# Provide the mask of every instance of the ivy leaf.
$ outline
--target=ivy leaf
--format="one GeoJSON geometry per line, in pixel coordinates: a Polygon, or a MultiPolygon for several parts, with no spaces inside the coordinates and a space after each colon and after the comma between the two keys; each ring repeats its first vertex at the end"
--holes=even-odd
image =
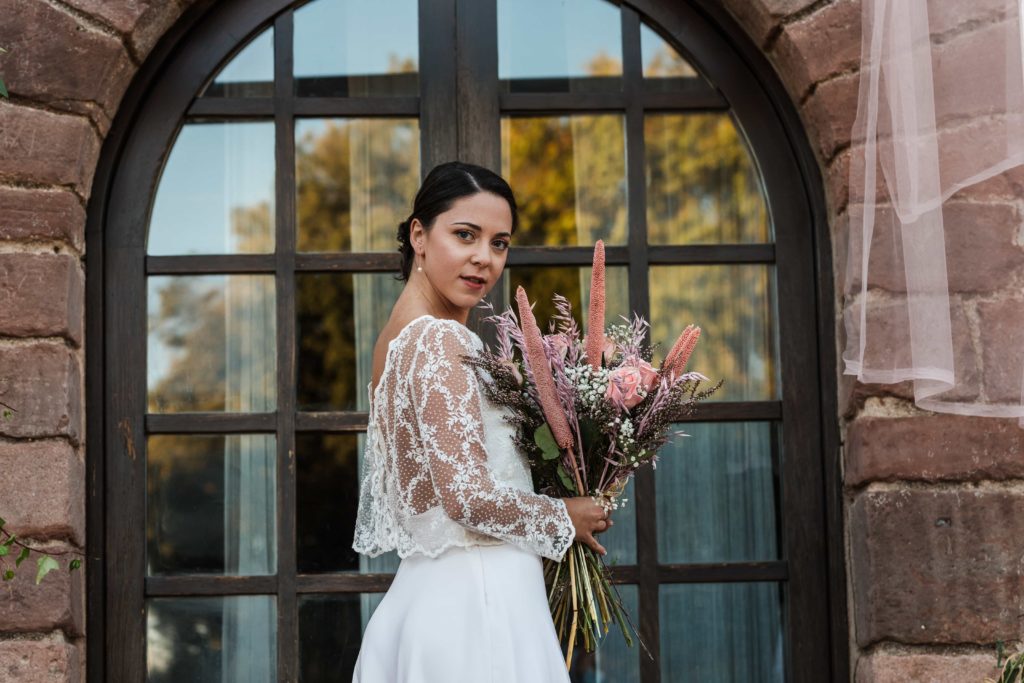
{"type": "Polygon", "coordinates": [[[8,548],[14,543],[16,536],[16,534],[12,534],[2,545],[8,547],[8,548]]]}
{"type": "Polygon", "coordinates": [[[23,548],[21,552],[16,560],[16,566],[20,566],[23,561],[28,558],[30,552],[29,548],[23,548]]]}
{"type": "Polygon", "coordinates": [[[546,422],[535,430],[533,439],[542,452],[542,458],[545,460],[552,460],[558,458],[560,454],[560,450],[555,440],[550,427],[546,422]]]}
{"type": "Polygon", "coordinates": [[[6,520],[1,517],[0,518],[0,528],[4,528],[2,527],[6,524],[6,520]]]}
{"type": "Polygon", "coordinates": [[[562,483],[569,492],[575,491],[575,483],[573,479],[565,469],[563,464],[559,463],[557,467],[557,473],[562,483]]]}
{"type": "Polygon", "coordinates": [[[49,571],[60,568],[58,562],[52,557],[48,555],[44,555],[38,559],[38,569],[36,577],[36,584],[38,585],[49,571]]]}
{"type": "Polygon", "coordinates": [[[3,574],[3,579],[4,581],[8,581],[14,578],[15,574],[13,570],[9,569],[7,569],[3,574]]]}
{"type": "Polygon", "coordinates": [[[72,571],[81,567],[81,559],[75,558],[70,561],[69,566],[69,571],[72,571]]]}
{"type": "Polygon", "coordinates": [[[7,89],[2,79],[0,79],[0,95],[4,98],[9,98],[9,94],[7,89]]]}
{"type": "Polygon", "coordinates": [[[4,544],[0,544],[0,556],[4,556],[8,555],[9,551],[9,546],[8,546],[4,544]]]}

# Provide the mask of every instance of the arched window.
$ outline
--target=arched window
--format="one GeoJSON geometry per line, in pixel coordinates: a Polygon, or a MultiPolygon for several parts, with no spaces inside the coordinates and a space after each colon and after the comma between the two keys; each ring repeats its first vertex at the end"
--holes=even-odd
{"type": "Polygon", "coordinates": [[[579,312],[587,305],[591,246],[600,237],[607,245],[610,316],[636,310],[652,321],[652,338],[667,345],[686,322],[701,323],[706,337],[692,364],[727,384],[684,429],[693,436],[664,450],[656,470],[639,472],[605,541],[624,597],[652,657],[612,636],[594,656],[579,655],[573,675],[590,668],[606,681],[820,681],[830,667],[828,570],[810,185],[772,101],[730,44],[703,15],[680,3],[591,0],[228,0],[215,6],[157,54],[137,92],[136,117],[119,125],[103,207],[104,473],[106,595],[91,598],[105,612],[103,660],[90,673],[114,681],[347,681],[367,621],[398,565],[394,553],[370,560],[351,551],[373,344],[400,290],[394,236],[424,173],[439,162],[457,158],[486,165],[508,177],[522,206],[522,227],[493,301],[502,308],[517,284],[526,285],[543,320],[553,290],[569,296],[579,312]]]}

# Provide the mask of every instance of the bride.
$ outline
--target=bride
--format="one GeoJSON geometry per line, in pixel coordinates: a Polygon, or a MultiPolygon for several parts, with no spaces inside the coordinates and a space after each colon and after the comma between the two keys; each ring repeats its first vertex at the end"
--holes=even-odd
{"type": "Polygon", "coordinates": [[[541,557],[560,560],[575,540],[607,553],[594,536],[614,524],[592,497],[555,498],[533,493],[531,474],[524,455],[512,445],[512,428],[479,388],[477,373],[460,359],[483,348],[480,338],[465,326],[469,312],[490,291],[502,273],[518,218],[513,192],[501,177],[479,166],[452,161],[433,168],[417,194],[410,218],[399,226],[404,287],[375,346],[366,452],[353,548],[372,557],[396,548],[401,561],[393,582],[368,622],[355,666],[353,683],[542,683],[569,679],[547,603],[541,557]]]}

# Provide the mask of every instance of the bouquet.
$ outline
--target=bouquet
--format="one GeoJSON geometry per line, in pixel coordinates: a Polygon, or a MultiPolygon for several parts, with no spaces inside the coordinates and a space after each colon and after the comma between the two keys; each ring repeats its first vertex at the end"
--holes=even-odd
{"type": "MultiPolygon", "coordinates": [[[[512,309],[485,318],[496,326],[497,348],[465,360],[491,376],[482,386],[489,399],[508,409],[506,419],[516,427],[516,445],[527,454],[538,491],[558,497],[591,495],[608,510],[618,509],[627,499],[619,499],[630,477],[643,465],[656,466],[658,449],[672,437],[686,435],[670,429],[673,421],[693,412],[698,401],[714,393],[721,385],[700,389],[707,377],[684,369],[700,336],[700,327],[686,326],[658,369],[651,366],[651,349],[645,342],[648,323],[638,316],[605,328],[604,246],[598,240],[594,252],[587,337],[583,338],[567,299],[556,293],[552,299],[556,312],[547,335],[542,334],[524,289],[517,288],[518,319],[512,309]]],[[[566,665],[570,663],[578,639],[589,653],[612,622],[620,628],[629,646],[633,644],[626,625],[636,632],[611,581],[610,571],[595,550],[575,542],[560,563],[544,559],[549,603],[558,634],[567,648],[566,665]]]]}

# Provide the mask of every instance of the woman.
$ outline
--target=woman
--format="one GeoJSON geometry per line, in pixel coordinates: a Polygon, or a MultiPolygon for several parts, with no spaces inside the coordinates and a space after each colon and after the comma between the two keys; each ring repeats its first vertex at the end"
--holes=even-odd
{"type": "Polygon", "coordinates": [[[398,227],[404,288],[376,344],[366,454],[353,548],[372,557],[396,548],[401,559],[394,581],[367,624],[354,673],[353,683],[454,683],[458,682],[539,683],[569,680],[547,604],[541,556],[559,560],[576,539],[605,554],[594,535],[613,525],[605,510],[589,497],[561,499],[533,493],[529,465],[511,441],[513,432],[499,409],[480,392],[476,372],[460,359],[483,348],[480,339],[464,325],[469,314],[500,278],[518,218],[514,197],[506,181],[485,168],[453,161],[432,169],[418,192],[410,218],[398,227]]]}

